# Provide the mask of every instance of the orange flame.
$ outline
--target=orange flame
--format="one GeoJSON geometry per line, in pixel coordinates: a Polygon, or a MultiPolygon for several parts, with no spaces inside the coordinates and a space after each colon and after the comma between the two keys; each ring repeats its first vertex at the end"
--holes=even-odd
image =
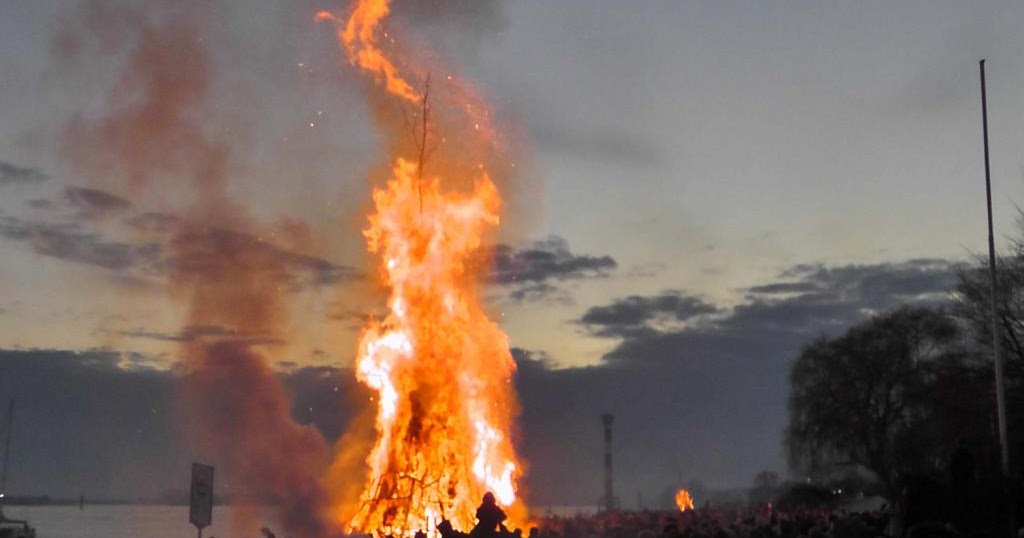
{"type": "Polygon", "coordinates": [[[688,510],[694,509],[694,502],[689,492],[685,488],[680,488],[675,495],[675,501],[676,505],[680,511],[684,512],[688,510]]]}
{"type": "Polygon", "coordinates": [[[515,480],[520,474],[508,433],[516,403],[510,380],[514,367],[506,336],[481,310],[467,268],[468,257],[474,253],[486,228],[497,224],[500,201],[495,185],[483,174],[471,193],[444,192],[437,178],[422,185],[422,209],[414,164],[399,158],[387,187],[374,192],[376,211],[365,234],[371,251],[382,255],[384,280],[392,288],[386,319],[371,323],[365,330],[360,343],[357,377],[378,392],[377,441],[367,461],[371,469],[359,510],[349,524],[353,529],[385,531],[389,534],[408,535],[419,529],[431,530],[445,517],[458,528],[468,529],[474,524],[473,512],[485,491],[492,491],[500,505],[510,506],[515,500],[515,480]]]}
{"type": "MultiPolygon", "coordinates": [[[[484,235],[499,224],[500,193],[481,161],[470,174],[457,155],[435,167],[445,175],[426,179],[412,155],[396,156],[387,186],[373,190],[374,211],[364,232],[370,252],[380,255],[382,280],[390,289],[385,319],[370,322],[361,335],[356,366],[357,379],[376,391],[376,441],[365,461],[369,471],[357,505],[341,507],[340,514],[350,530],[406,537],[421,529],[433,536],[437,524],[447,518],[455,528],[467,531],[475,524],[475,509],[486,492],[491,491],[516,525],[525,519],[525,507],[516,495],[516,483],[523,472],[509,436],[519,407],[511,379],[515,369],[507,336],[485,313],[477,293],[479,251],[484,235]]],[[[427,93],[418,94],[379,47],[377,30],[389,11],[388,0],[359,0],[345,23],[333,14],[320,12],[315,20],[334,22],[351,63],[369,73],[393,97],[427,106],[427,93]]],[[[490,147],[494,137],[472,92],[458,91],[448,96],[461,116],[470,120],[454,138],[475,139],[478,146],[490,147]]],[[[451,83],[448,88],[465,88],[451,83]]]]}
{"type": "Polygon", "coordinates": [[[387,90],[392,94],[414,102],[421,98],[398,73],[398,69],[378,46],[377,29],[381,20],[389,14],[389,0],[364,0],[358,2],[350,17],[343,27],[336,16],[326,11],[319,11],[315,17],[316,22],[329,20],[339,24],[338,36],[339,42],[347,52],[350,63],[376,75],[384,77],[387,90]]]}

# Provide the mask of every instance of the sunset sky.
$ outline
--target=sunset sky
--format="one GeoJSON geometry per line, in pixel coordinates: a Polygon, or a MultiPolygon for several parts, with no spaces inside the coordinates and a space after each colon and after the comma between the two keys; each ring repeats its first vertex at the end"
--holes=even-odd
{"type": "MultiPolygon", "coordinates": [[[[601,494],[600,413],[616,413],[616,486],[624,505],[635,505],[637,492],[652,500],[672,484],[698,479],[713,487],[746,486],[762,468],[787,473],[781,435],[785,425],[788,366],[803,344],[901,303],[941,304],[955,282],[955,267],[986,247],[978,60],[987,57],[994,207],[999,246],[1018,235],[1016,206],[1024,199],[1024,33],[1024,4],[1015,1],[697,2],[394,0],[393,36],[422,45],[441,71],[470,80],[491,105],[517,171],[500,185],[507,203],[503,226],[488,246],[496,258],[485,291],[491,314],[507,332],[520,365],[521,451],[530,466],[525,485],[536,503],[593,504],[601,494]]],[[[128,79],[138,31],[132,19],[115,20],[103,2],[9,2],[0,23],[0,398],[19,398],[19,423],[12,485],[38,494],[134,497],[178,487],[179,473],[160,462],[193,455],[177,450],[171,400],[178,345],[216,327],[184,327],[186,304],[166,291],[167,227],[186,212],[191,192],[157,170],[157,188],[143,192],[86,169],[76,129],[113,112],[110,97],[128,79]]],[[[363,238],[372,174],[385,149],[365,101],[365,81],[346,64],[330,27],[313,21],[317,9],[344,9],[340,1],[219,1],[198,8],[196,46],[210,56],[200,131],[227,148],[228,194],[256,225],[234,232],[283,260],[291,307],[287,341],[273,352],[297,399],[297,414],[335,436],[349,418],[356,387],[349,373],[361,324],[384,307],[363,238]]],[[[174,9],[153,1],[142,16],[156,20],[174,9]]]]}

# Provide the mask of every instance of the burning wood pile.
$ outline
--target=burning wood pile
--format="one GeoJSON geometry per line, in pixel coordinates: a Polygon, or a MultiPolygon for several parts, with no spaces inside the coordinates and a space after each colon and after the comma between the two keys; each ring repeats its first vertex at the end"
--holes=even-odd
{"type": "Polygon", "coordinates": [[[391,135],[390,175],[373,193],[374,209],[364,232],[369,250],[380,258],[379,277],[389,291],[386,317],[367,323],[360,339],[356,368],[358,379],[376,392],[375,441],[366,460],[368,471],[358,502],[342,502],[337,515],[349,530],[407,537],[420,530],[432,534],[444,519],[460,530],[473,527],[478,502],[489,491],[515,522],[525,517],[525,508],[516,495],[516,483],[522,471],[510,438],[519,406],[510,380],[515,368],[506,334],[486,314],[479,297],[478,283],[486,265],[479,251],[484,238],[499,224],[502,201],[491,171],[507,167],[487,109],[468,86],[447,75],[431,89],[430,71],[417,65],[381,27],[389,12],[389,0],[365,0],[358,2],[347,17],[321,11],[315,18],[334,23],[349,61],[370,77],[371,104],[384,131],[391,135]]]}

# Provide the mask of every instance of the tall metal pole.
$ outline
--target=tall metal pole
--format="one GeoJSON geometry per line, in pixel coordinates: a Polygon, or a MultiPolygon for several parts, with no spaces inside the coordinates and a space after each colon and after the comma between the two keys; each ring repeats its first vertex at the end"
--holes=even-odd
{"type": "Polygon", "coordinates": [[[612,427],[614,415],[607,413],[601,416],[604,428],[605,454],[604,460],[605,472],[605,507],[609,512],[615,508],[615,501],[613,489],[612,470],[612,427]]]}
{"type": "Polygon", "coordinates": [[[988,240],[990,284],[990,308],[992,341],[995,376],[998,429],[999,433],[1002,471],[1004,478],[1009,478],[1010,472],[1009,452],[1008,448],[1005,400],[1004,365],[1000,348],[998,327],[996,263],[994,242],[990,171],[985,70],[985,59],[979,61],[981,90],[986,194],[988,221],[988,240]]]}

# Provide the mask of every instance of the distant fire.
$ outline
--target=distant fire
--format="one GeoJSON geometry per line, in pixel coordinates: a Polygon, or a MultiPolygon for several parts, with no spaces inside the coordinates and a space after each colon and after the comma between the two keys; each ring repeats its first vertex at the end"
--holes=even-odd
{"type": "MultiPolygon", "coordinates": [[[[351,64],[366,72],[387,94],[391,106],[417,114],[418,146],[405,147],[396,139],[389,180],[373,192],[374,211],[364,232],[370,251],[380,257],[380,280],[390,289],[385,318],[368,322],[360,339],[356,367],[358,380],[376,391],[376,440],[366,460],[368,472],[357,506],[342,507],[338,513],[350,530],[397,536],[412,536],[418,529],[431,534],[444,518],[466,532],[475,524],[475,509],[488,490],[515,521],[526,513],[516,495],[516,483],[522,472],[509,435],[519,406],[510,380],[515,369],[506,334],[486,316],[476,289],[481,276],[479,248],[486,234],[498,225],[502,200],[484,164],[464,165],[466,151],[440,151],[430,157],[430,175],[423,173],[434,104],[428,101],[430,88],[426,74],[404,79],[396,65],[409,65],[392,59],[380,48],[380,22],[389,14],[388,0],[359,0],[347,19],[321,11],[315,19],[333,22],[351,64]]],[[[475,116],[465,123],[444,124],[451,136],[434,141],[485,137],[489,133],[475,116]]],[[[448,94],[459,114],[480,108],[448,94]]]]}
{"type": "Polygon", "coordinates": [[[694,509],[694,502],[690,494],[686,489],[680,488],[675,495],[675,501],[676,505],[680,511],[684,512],[688,510],[694,509]]]}

